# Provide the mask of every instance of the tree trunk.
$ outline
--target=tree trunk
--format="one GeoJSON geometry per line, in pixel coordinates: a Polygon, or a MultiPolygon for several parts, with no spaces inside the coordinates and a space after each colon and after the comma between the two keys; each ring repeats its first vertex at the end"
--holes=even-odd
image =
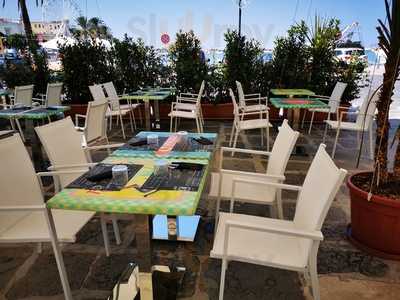
{"type": "Polygon", "coordinates": [[[397,64],[397,57],[393,55],[394,56],[389,56],[387,61],[385,64],[385,73],[383,79],[383,84],[377,106],[378,111],[377,122],[375,157],[376,162],[375,169],[376,175],[375,177],[374,188],[375,193],[379,189],[379,185],[388,181],[389,177],[389,173],[387,167],[387,160],[389,133],[389,120],[388,118],[390,106],[392,101],[394,81],[396,80],[398,73],[396,68],[397,64]]]}
{"type": "Polygon", "coordinates": [[[28,43],[30,50],[31,51],[34,56],[38,48],[38,44],[33,34],[30,19],[27,8],[25,0],[18,0],[24,26],[25,33],[28,43]]]}

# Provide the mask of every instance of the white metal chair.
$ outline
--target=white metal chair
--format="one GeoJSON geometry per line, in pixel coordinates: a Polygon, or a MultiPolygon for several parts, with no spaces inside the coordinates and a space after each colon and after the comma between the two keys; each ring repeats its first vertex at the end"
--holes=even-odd
{"type": "Polygon", "coordinates": [[[60,106],[61,104],[61,99],[62,93],[63,83],[50,83],[47,85],[47,89],[45,97],[45,105],[46,107],[51,106],[60,106]]]}
{"type": "Polygon", "coordinates": [[[105,141],[107,145],[109,144],[106,127],[106,112],[108,108],[108,102],[105,100],[99,100],[97,101],[93,101],[88,103],[86,115],[76,114],[75,117],[75,128],[82,132],[82,146],[91,145],[104,141],[105,141]],[[85,123],[83,127],[79,127],[79,119],[84,119],[85,123]]]}
{"type": "Polygon", "coordinates": [[[234,201],[247,202],[259,204],[266,204],[277,209],[279,219],[283,219],[283,211],[280,191],[272,187],[249,184],[245,183],[241,184],[234,196],[231,183],[237,178],[274,182],[283,182],[285,179],[284,173],[291,154],[298,138],[299,132],[293,130],[288,124],[286,119],[280,127],[271,152],[258,151],[246,149],[231,148],[221,147],[220,152],[220,159],[219,172],[215,172],[211,174],[211,186],[209,196],[217,198],[216,213],[216,219],[218,219],[219,208],[221,199],[230,200],[230,212],[233,212],[234,201]],[[250,172],[245,172],[234,170],[223,169],[223,153],[233,151],[237,152],[250,154],[268,156],[268,164],[265,174],[250,172]]]}
{"type": "Polygon", "coordinates": [[[335,156],[338,141],[341,130],[357,131],[357,135],[358,149],[360,145],[361,138],[360,134],[369,131],[369,147],[370,157],[372,160],[374,156],[373,137],[373,119],[374,119],[377,102],[379,98],[379,93],[377,90],[372,96],[368,95],[357,112],[342,111],[339,116],[338,121],[326,120],[326,125],[324,135],[323,142],[325,142],[328,128],[336,129],[336,133],[335,140],[332,152],[332,158],[336,157],[335,156]],[[353,114],[357,114],[356,122],[348,122],[342,120],[345,115],[350,115],[353,114]]]}
{"type": "Polygon", "coordinates": [[[328,105],[330,106],[327,108],[311,108],[305,111],[303,115],[302,126],[303,128],[307,112],[308,111],[312,113],[309,128],[308,134],[310,134],[312,129],[313,122],[315,113],[324,113],[328,114],[327,119],[328,120],[330,120],[332,114],[336,114],[336,116],[339,116],[339,112],[341,99],[345,90],[347,86],[347,83],[337,82],[332,93],[330,97],[318,95],[311,96],[321,99],[325,100],[329,100],[328,105]]]}
{"type": "Polygon", "coordinates": [[[113,83],[114,82],[107,82],[103,84],[104,89],[107,94],[107,98],[110,102],[111,111],[112,110],[118,111],[118,108],[122,111],[130,110],[129,111],[129,115],[131,124],[132,126],[132,121],[135,129],[137,128],[136,125],[136,121],[134,113],[135,110],[138,109],[139,117],[141,120],[140,106],[142,105],[139,103],[134,103],[129,99],[125,99],[123,95],[118,95],[113,83]],[[121,99],[122,100],[127,100],[127,104],[120,104],[121,99]],[[118,100],[119,107],[114,103],[118,100]]]}
{"type": "Polygon", "coordinates": [[[203,81],[200,89],[199,94],[195,95],[194,94],[182,93],[180,97],[177,97],[177,101],[171,103],[171,112],[169,113],[170,121],[170,131],[177,131],[177,123],[178,119],[182,118],[187,119],[191,119],[195,120],[198,134],[199,133],[203,132],[203,128],[204,122],[202,114],[201,103],[201,98],[204,90],[205,82],[203,81]],[[189,97],[191,94],[193,97],[189,97]],[[175,125],[173,124],[175,120],[175,125]]]}
{"type": "Polygon", "coordinates": [[[13,105],[20,105],[32,107],[32,101],[34,85],[27,85],[25,86],[16,86],[14,91],[14,95],[11,99],[13,105]]]}
{"type": "MultiPolygon", "coordinates": [[[[188,111],[192,111],[196,110],[196,106],[197,102],[201,102],[201,97],[203,96],[205,87],[205,81],[203,80],[201,84],[200,89],[198,94],[186,93],[180,93],[180,94],[177,98],[177,104],[175,105],[175,109],[179,110],[188,111]]],[[[200,106],[199,111],[201,126],[204,127],[204,120],[201,107],[201,103],[200,106]]]]}
{"type": "MultiPolygon", "coordinates": [[[[18,134],[13,136],[0,140],[0,164],[3,170],[7,170],[7,174],[0,177],[0,188],[1,192],[0,203],[0,243],[38,243],[40,248],[41,243],[46,242],[51,242],[60,276],[65,298],[72,299],[71,293],[61,251],[59,246],[59,242],[75,242],[77,234],[80,230],[93,216],[95,212],[63,210],[47,210],[42,193],[42,189],[41,178],[45,176],[52,176],[61,175],[63,172],[44,172],[36,174],[28,153],[18,134]]],[[[68,173],[79,172],[82,170],[77,169],[68,173]]]]}
{"type": "MultiPolygon", "coordinates": [[[[232,89],[229,90],[233,106],[234,119],[230,138],[229,145],[231,147],[236,148],[237,140],[240,133],[242,131],[253,129],[260,129],[261,133],[261,145],[264,146],[264,135],[263,131],[266,130],[267,134],[267,152],[269,149],[269,128],[273,126],[269,121],[269,116],[268,109],[256,111],[248,112],[240,111],[239,107],[237,104],[235,96],[232,89]],[[254,115],[259,115],[259,118],[255,119],[243,119],[248,116],[252,116],[254,115]]],[[[234,153],[232,151],[232,156],[234,153]]]]}
{"type": "Polygon", "coordinates": [[[300,272],[304,272],[306,279],[310,278],[314,299],[319,300],[320,296],[317,269],[317,255],[320,242],[323,238],[321,228],[330,206],[347,173],[346,169],[338,169],[325,150],[325,145],[321,144],[307,174],[302,187],[285,184],[236,178],[232,185],[241,182],[251,183],[283,190],[291,190],[299,192],[294,220],[290,221],[236,214],[228,213],[221,213],[210,257],[222,259],[219,299],[222,300],[224,295],[225,275],[229,261],[237,261],[300,272]]]}
{"type": "Polygon", "coordinates": [[[242,85],[239,81],[236,81],[237,91],[238,89],[239,101],[239,110],[242,112],[260,112],[264,111],[268,109],[267,102],[267,98],[265,97],[261,97],[261,94],[257,93],[251,94],[244,94],[244,91],[242,85]],[[253,102],[253,104],[248,104],[248,102],[253,102]],[[258,102],[255,105],[254,102],[258,102]]]}
{"type": "MultiPolygon", "coordinates": [[[[55,191],[56,192],[65,187],[95,164],[91,162],[89,151],[110,148],[120,147],[122,144],[96,146],[90,147],[82,147],[80,134],[75,129],[70,117],[38,127],[34,128],[43,146],[51,164],[48,170],[65,171],[69,171],[78,169],[82,171],[69,174],[62,174],[54,177],[55,191]]],[[[110,252],[108,234],[107,234],[105,217],[101,215],[101,224],[103,231],[103,235],[107,257],[110,252]]],[[[121,243],[117,221],[115,217],[112,217],[113,226],[117,244],[121,243]]]]}

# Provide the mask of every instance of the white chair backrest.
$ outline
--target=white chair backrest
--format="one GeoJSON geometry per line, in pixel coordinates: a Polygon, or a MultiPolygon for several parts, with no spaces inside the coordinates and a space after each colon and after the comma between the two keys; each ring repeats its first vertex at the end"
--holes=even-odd
{"type": "MultiPolygon", "coordinates": [[[[39,127],[35,127],[35,130],[39,138],[50,161],[51,165],[56,166],[60,165],[83,164],[89,163],[82,145],[82,139],[81,134],[76,130],[70,117],[68,117],[39,127]]],[[[60,177],[60,182],[62,187],[64,187],[75,179],[78,176],[75,174],[65,174],[60,177]]]]}
{"type": "Polygon", "coordinates": [[[237,121],[239,121],[239,108],[236,101],[236,98],[232,89],[229,89],[229,91],[231,99],[233,106],[233,111],[235,123],[237,121]]]}
{"type": "Polygon", "coordinates": [[[293,130],[289,125],[287,120],[285,119],[279,129],[279,132],[276,138],[269,158],[266,173],[274,175],[283,175],[286,169],[286,167],[299,135],[299,132],[293,130]]]}
{"type": "Polygon", "coordinates": [[[329,103],[330,111],[331,113],[335,113],[340,104],[343,94],[347,86],[347,83],[339,82],[337,82],[330,97],[329,103]]]}
{"type": "Polygon", "coordinates": [[[201,99],[203,95],[205,87],[205,81],[203,80],[201,84],[197,100],[197,104],[199,105],[201,101],[201,99]]]}
{"type": "Polygon", "coordinates": [[[57,106],[61,105],[61,97],[63,85],[63,83],[49,83],[47,86],[46,101],[46,105],[49,106],[57,106]]]}
{"type": "Polygon", "coordinates": [[[116,111],[120,109],[120,107],[119,98],[113,82],[108,82],[103,84],[104,89],[107,94],[107,98],[106,98],[109,102],[111,109],[111,110],[116,111]]]}
{"type": "Polygon", "coordinates": [[[347,173],[346,170],[337,168],[331,157],[327,153],[325,149],[325,145],[321,144],[311,164],[298,197],[294,222],[296,227],[307,230],[320,230],[329,209],[329,208],[347,173]]]}
{"type": "Polygon", "coordinates": [[[19,135],[14,135],[0,140],[0,164],[2,172],[4,172],[0,177],[0,189],[1,193],[0,200],[0,206],[18,206],[43,205],[44,201],[39,181],[37,177],[29,155],[19,135]]]}
{"type": "Polygon", "coordinates": [[[14,96],[14,104],[19,104],[28,106],[32,106],[32,100],[34,85],[28,85],[24,86],[17,86],[15,87],[14,96]]]}
{"type": "Polygon", "coordinates": [[[245,96],[244,91],[242,85],[239,81],[236,81],[237,90],[238,90],[239,99],[239,103],[240,107],[244,107],[246,105],[245,102],[245,96]]]}
{"type": "Polygon", "coordinates": [[[102,101],[106,99],[106,97],[104,93],[103,89],[101,85],[93,85],[88,87],[95,102],[96,101],[102,101]]]}
{"type": "Polygon", "coordinates": [[[380,91],[378,91],[373,95],[369,94],[364,100],[360,108],[359,112],[357,116],[356,123],[360,126],[364,126],[366,130],[367,129],[368,129],[371,124],[372,124],[373,116],[374,115],[376,110],[377,102],[379,99],[380,91]],[[364,121],[365,119],[365,123],[364,125],[364,121]],[[372,95],[372,100],[371,98],[372,95]]]}
{"type": "Polygon", "coordinates": [[[88,104],[85,122],[85,134],[86,142],[89,143],[97,140],[106,136],[106,114],[108,107],[108,103],[105,99],[101,101],[97,101],[89,102],[88,104]]]}
{"type": "Polygon", "coordinates": [[[118,95],[114,85],[113,82],[106,82],[108,83],[104,83],[103,86],[107,94],[107,98],[114,99],[118,99],[118,95]]]}

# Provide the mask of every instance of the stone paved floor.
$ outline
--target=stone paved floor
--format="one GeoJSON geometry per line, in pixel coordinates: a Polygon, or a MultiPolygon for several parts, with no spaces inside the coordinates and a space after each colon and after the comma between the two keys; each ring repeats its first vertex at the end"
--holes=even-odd
{"type": "MultiPolygon", "coordinates": [[[[321,244],[318,257],[318,267],[322,300],[349,299],[400,299],[400,263],[370,257],[353,247],[345,238],[345,232],[349,219],[349,205],[347,188],[343,184],[330,210],[323,227],[325,239],[321,244]]],[[[125,216],[120,223],[123,242],[119,247],[112,241],[112,254],[109,258],[105,256],[100,227],[98,218],[95,218],[82,229],[75,244],[64,245],[63,250],[66,265],[75,299],[107,299],[119,275],[129,261],[134,261],[136,254],[132,216],[125,216]]],[[[214,202],[208,199],[205,191],[197,212],[202,216],[195,243],[154,242],[153,256],[156,262],[173,266],[185,266],[187,271],[179,287],[179,299],[217,299],[220,269],[220,261],[208,258],[213,236],[209,229],[209,225],[213,220],[214,202]]],[[[0,300],[63,299],[60,281],[51,248],[47,245],[39,255],[35,244],[5,245],[0,247],[0,300]]],[[[308,285],[301,274],[234,262],[228,268],[225,299],[312,299],[308,285]]],[[[306,155],[292,156],[287,169],[287,182],[291,184],[301,184],[314,154],[322,138],[323,131],[317,125],[311,136],[305,134],[299,138],[298,143],[306,148],[306,155]]],[[[350,174],[355,173],[355,136],[351,134],[344,134],[338,147],[336,163],[341,167],[348,169],[350,174]]],[[[265,171],[267,161],[257,156],[243,155],[224,158],[224,166],[229,168],[261,172],[265,171]]],[[[208,121],[204,131],[219,133],[219,145],[228,145],[231,122],[215,122],[208,121]]],[[[253,149],[260,149],[259,131],[250,131],[239,139],[238,146],[253,149]]],[[[267,209],[256,205],[235,204],[235,212],[267,216],[267,209]]],[[[284,216],[289,219],[293,217],[295,206],[295,194],[286,191],[284,195],[284,216]]],[[[118,142],[122,140],[120,130],[114,129],[110,135],[111,141],[118,142]]],[[[372,164],[364,153],[361,163],[360,169],[368,169],[372,164]]],[[[192,124],[183,122],[181,129],[191,130],[192,124]]],[[[332,146],[333,131],[327,142],[329,151],[332,146]]],[[[218,164],[218,156],[214,160],[214,170],[218,164]]],[[[276,128],[271,132],[272,140],[276,133],[276,128]]],[[[104,153],[99,153],[97,158],[101,158],[104,153]]],[[[167,130],[168,124],[162,125],[167,130]]]]}

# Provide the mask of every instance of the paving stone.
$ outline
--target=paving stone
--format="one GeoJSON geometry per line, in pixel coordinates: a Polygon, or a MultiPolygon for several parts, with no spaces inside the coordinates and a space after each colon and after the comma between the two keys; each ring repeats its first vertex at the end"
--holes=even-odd
{"type": "Polygon", "coordinates": [[[29,247],[14,247],[16,248],[2,247],[0,249],[0,290],[2,290],[9,281],[15,274],[19,267],[31,256],[33,252],[33,248],[28,246],[29,247]]]}
{"type": "MultiPolygon", "coordinates": [[[[30,296],[50,296],[62,294],[62,289],[61,282],[56,264],[54,255],[49,253],[42,253],[36,261],[25,277],[22,278],[16,282],[7,294],[7,299],[18,299],[30,296]]],[[[89,271],[90,266],[94,261],[96,257],[94,255],[79,253],[63,253],[64,261],[69,279],[69,282],[72,290],[80,289],[89,271]]]]}
{"type": "MultiPolygon", "coordinates": [[[[229,299],[233,300],[238,299],[242,300],[267,299],[290,299],[297,300],[304,299],[301,285],[296,272],[287,271],[249,264],[237,262],[230,262],[227,270],[225,282],[225,299],[229,299]]],[[[208,260],[207,269],[204,275],[208,294],[211,300],[218,299],[221,264],[220,260],[210,259],[208,260]]]]}

